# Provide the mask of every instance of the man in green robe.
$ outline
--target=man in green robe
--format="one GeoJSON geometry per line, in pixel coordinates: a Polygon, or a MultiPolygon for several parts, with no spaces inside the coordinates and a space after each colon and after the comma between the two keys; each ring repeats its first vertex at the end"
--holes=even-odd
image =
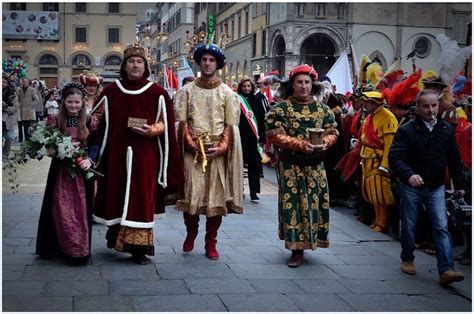
{"type": "Polygon", "coordinates": [[[265,120],[268,141],[277,147],[279,160],[277,168],[279,185],[279,238],[285,241],[285,248],[291,250],[292,254],[288,263],[288,267],[298,267],[303,259],[303,251],[309,249],[313,250],[319,247],[327,248],[329,244],[328,236],[329,222],[329,197],[327,179],[322,157],[325,151],[336,142],[338,134],[333,113],[330,108],[316,99],[318,93],[317,72],[311,67],[304,64],[296,67],[290,72],[285,101],[276,104],[268,113],[265,120]],[[308,129],[319,129],[322,133],[320,143],[311,143],[308,129]]]}

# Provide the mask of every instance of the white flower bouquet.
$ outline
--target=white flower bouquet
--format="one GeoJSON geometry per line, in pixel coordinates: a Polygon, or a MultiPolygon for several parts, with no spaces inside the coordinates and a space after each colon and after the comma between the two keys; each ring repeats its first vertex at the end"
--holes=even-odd
{"type": "MultiPolygon", "coordinates": [[[[14,157],[10,160],[6,166],[10,168],[9,174],[12,191],[16,192],[18,188],[18,184],[16,184],[16,174],[15,165],[24,164],[29,160],[34,159],[40,160],[44,157],[54,155],[60,159],[67,162],[69,173],[73,178],[77,175],[80,163],[87,155],[86,149],[78,142],[73,141],[72,137],[64,134],[57,128],[49,126],[43,121],[35,124],[32,129],[31,137],[27,140],[21,143],[20,150],[14,152],[14,157]]],[[[94,174],[101,175],[101,174],[92,169],[88,169],[85,175],[86,179],[91,178],[94,174]]]]}

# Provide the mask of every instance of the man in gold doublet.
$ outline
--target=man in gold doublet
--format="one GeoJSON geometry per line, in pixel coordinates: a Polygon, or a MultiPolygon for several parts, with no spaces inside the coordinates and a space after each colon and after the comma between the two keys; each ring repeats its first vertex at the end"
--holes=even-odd
{"type": "Polygon", "coordinates": [[[184,161],[185,183],[184,190],[176,205],[176,209],[183,212],[187,233],[183,246],[183,252],[191,252],[194,247],[194,241],[198,233],[199,215],[206,215],[206,225],[205,248],[207,257],[211,259],[218,259],[219,255],[216,248],[218,230],[222,221],[222,217],[230,213],[242,213],[243,184],[243,167],[241,143],[238,126],[240,119],[240,105],[236,94],[216,76],[216,70],[222,68],[225,64],[225,57],[220,48],[212,44],[198,46],[194,53],[194,59],[201,69],[201,77],[186,85],[177,92],[174,99],[175,111],[179,122],[178,131],[178,141],[184,161]]]}

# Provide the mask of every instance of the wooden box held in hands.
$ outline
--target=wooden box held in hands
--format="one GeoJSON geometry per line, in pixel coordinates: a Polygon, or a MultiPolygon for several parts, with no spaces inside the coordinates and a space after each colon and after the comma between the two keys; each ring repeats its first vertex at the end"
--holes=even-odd
{"type": "Polygon", "coordinates": [[[142,128],[144,124],[147,124],[147,120],[146,119],[138,118],[128,117],[128,121],[127,126],[130,128],[135,127],[142,128]]]}

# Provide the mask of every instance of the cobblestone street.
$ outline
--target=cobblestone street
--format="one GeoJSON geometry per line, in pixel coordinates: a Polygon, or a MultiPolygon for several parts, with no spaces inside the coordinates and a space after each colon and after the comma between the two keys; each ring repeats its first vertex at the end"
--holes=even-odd
{"type": "Polygon", "coordinates": [[[10,194],[5,170],[3,174],[3,311],[233,311],[431,311],[470,312],[472,304],[471,267],[462,266],[456,267],[465,273],[467,279],[446,289],[437,283],[436,259],[417,250],[416,255],[417,276],[408,276],[399,271],[400,244],[388,236],[377,233],[354,219],[349,209],[337,208],[331,211],[330,248],[306,251],[304,264],[295,270],[285,266],[290,254],[277,236],[277,201],[274,169],[265,169],[260,203],[251,203],[247,194],[244,214],[224,217],[218,238],[218,247],[221,257],[218,261],[211,261],[204,256],[204,227],[202,223],[194,251],[190,253],[181,252],[185,229],[181,214],[168,206],[165,218],[157,220],[154,229],[156,255],[152,257],[152,264],[141,266],[132,262],[130,256],[106,248],[104,236],[107,227],[93,224],[92,257],[89,265],[77,268],[66,266],[62,260],[39,260],[34,254],[38,219],[49,162],[48,158],[40,162],[32,161],[18,169],[19,194],[10,194]]]}

